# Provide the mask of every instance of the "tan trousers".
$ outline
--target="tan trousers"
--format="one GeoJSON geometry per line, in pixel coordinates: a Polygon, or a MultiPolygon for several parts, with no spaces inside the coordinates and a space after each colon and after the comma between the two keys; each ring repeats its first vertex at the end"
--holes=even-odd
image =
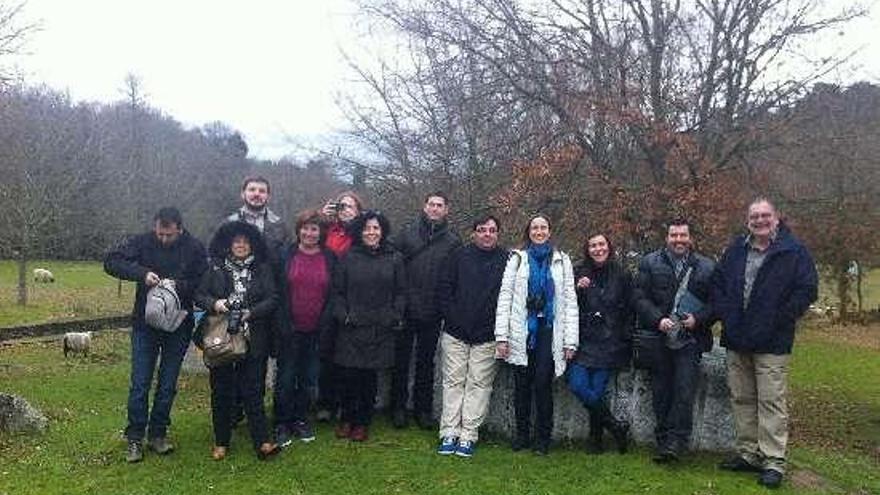
{"type": "Polygon", "coordinates": [[[737,438],[737,449],[740,455],[752,464],[784,473],[786,448],[788,437],[787,383],[789,355],[759,354],[727,350],[728,383],[731,394],[732,409],[737,438]]]}
{"type": "Polygon", "coordinates": [[[494,341],[478,345],[470,345],[443,332],[441,336],[442,362],[443,408],[440,420],[440,437],[456,437],[463,441],[477,441],[479,428],[484,421],[489,404],[494,380],[497,370],[494,341]]]}

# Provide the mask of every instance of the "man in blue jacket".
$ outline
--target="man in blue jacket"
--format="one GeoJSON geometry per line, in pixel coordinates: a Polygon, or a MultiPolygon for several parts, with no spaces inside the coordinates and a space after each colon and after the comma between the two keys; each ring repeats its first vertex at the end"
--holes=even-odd
{"type": "Polygon", "coordinates": [[[793,343],[796,322],[816,299],[818,279],[815,264],[808,251],[780,220],[775,206],[766,198],[759,198],[749,205],[747,224],[749,233],[734,240],[727,248],[713,275],[712,298],[716,314],[723,321],[722,345],[727,348],[728,379],[737,438],[737,455],[721,464],[720,469],[760,473],[758,483],[774,489],[780,485],[784,475],[786,446],[788,437],[788,414],[786,400],[788,365],[793,343]]]}
{"type": "Polygon", "coordinates": [[[163,208],[155,215],[152,231],[132,237],[108,252],[103,267],[109,275],[125,280],[133,281],[137,284],[133,315],[133,326],[131,334],[131,352],[132,360],[128,406],[128,423],[125,433],[128,441],[127,462],[140,462],[143,458],[143,439],[148,436],[148,448],[161,455],[171,453],[175,447],[165,437],[170,422],[170,413],[177,388],[177,380],[193,329],[192,298],[194,290],[207,267],[206,252],[201,242],[184,230],[181,216],[177,208],[163,208]],[[154,328],[148,325],[145,318],[147,292],[163,280],[171,280],[180,301],[181,309],[187,310],[187,316],[176,330],[170,331],[154,328]],[[148,406],[148,396],[158,360],[157,383],[151,410],[148,406]]]}

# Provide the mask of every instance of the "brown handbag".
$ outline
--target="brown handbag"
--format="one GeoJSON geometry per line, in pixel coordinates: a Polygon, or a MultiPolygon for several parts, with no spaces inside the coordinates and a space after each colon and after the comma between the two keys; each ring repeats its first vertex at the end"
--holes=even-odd
{"type": "Polygon", "coordinates": [[[226,315],[208,315],[202,321],[203,326],[201,342],[204,362],[207,367],[214,368],[235,362],[244,358],[248,350],[247,333],[246,327],[234,334],[228,333],[228,319],[226,315]]]}

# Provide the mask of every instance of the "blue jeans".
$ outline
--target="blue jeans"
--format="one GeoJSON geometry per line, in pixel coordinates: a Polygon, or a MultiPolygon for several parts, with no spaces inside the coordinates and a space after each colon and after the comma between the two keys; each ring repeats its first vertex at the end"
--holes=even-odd
{"type": "Polygon", "coordinates": [[[135,321],[131,333],[131,365],[130,386],[128,400],[128,423],[125,434],[129,441],[142,441],[149,424],[149,439],[164,437],[170,424],[170,413],[177,388],[177,382],[182,362],[190,341],[193,325],[192,315],[188,315],[176,331],[170,333],[150,328],[142,321],[135,321]],[[159,363],[156,388],[151,409],[149,407],[148,400],[157,359],[159,363]]]}
{"type": "Polygon", "coordinates": [[[275,390],[274,409],[274,420],[276,425],[287,425],[300,421],[305,421],[312,399],[316,394],[319,369],[318,332],[293,332],[293,334],[279,351],[278,362],[278,371],[275,390]]]}
{"type": "Polygon", "coordinates": [[[610,370],[606,368],[589,368],[576,363],[570,363],[568,369],[568,382],[569,388],[582,403],[585,406],[590,408],[599,406],[603,401],[604,396],[610,376],[610,370]]]}

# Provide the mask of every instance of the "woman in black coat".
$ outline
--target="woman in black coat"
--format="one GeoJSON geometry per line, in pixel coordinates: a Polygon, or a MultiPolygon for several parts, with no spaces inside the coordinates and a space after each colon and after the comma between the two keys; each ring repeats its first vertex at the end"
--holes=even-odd
{"type": "MultiPolygon", "coordinates": [[[[248,352],[242,360],[210,369],[211,403],[215,443],[211,455],[216,461],[225,458],[230,442],[232,428],[231,419],[237,393],[242,399],[253,444],[259,458],[264,459],[278,453],[278,446],[269,440],[267,419],[263,407],[265,366],[269,348],[269,323],[278,303],[271,266],[268,262],[268,252],[260,232],[253,226],[243,222],[237,221],[224,224],[219,228],[210,245],[211,264],[195,293],[195,302],[211,314],[233,315],[240,310],[241,320],[239,331],[247,332],[248,352]]],[[[201,344],[201,332],[196,332],[195,341],[201,344]]]]}
{"type": "Polygon", "coordinates": [[[579,348],[569,368],[569,388],[589,411],[590,421],[588,451],[596,453],[603,452],[602,437],[604,428],[611,432],[621,453],[626,452],[629,425],[615,418],[605,402],[604,397],[608,382],[615,370],[629,365],[631,349],[631,277],[615,260],[613,245],[605,234],[589,236],[584,247],[584,261],[574,268],[579,311],[579,348]]]}
{"type": "Polygon", "coordinates": [[[342,403],[342,418],[336,429],[336,437],[364,442],[368,437],[368,429],[372,416],[377,388],[377,370],[391,368],[394,364],[395,334],[402,328],[405,302],[405,278],[403,257],[386,242],[391,229],[388,220],[378,211],[366,211],[355,221],[351,231],[361,233],[354,240],[354,245],[343,260],[338,263],[333,278],[332,311],[338,330],[333,348],[333,362],[338,366],[342,403]]]}

